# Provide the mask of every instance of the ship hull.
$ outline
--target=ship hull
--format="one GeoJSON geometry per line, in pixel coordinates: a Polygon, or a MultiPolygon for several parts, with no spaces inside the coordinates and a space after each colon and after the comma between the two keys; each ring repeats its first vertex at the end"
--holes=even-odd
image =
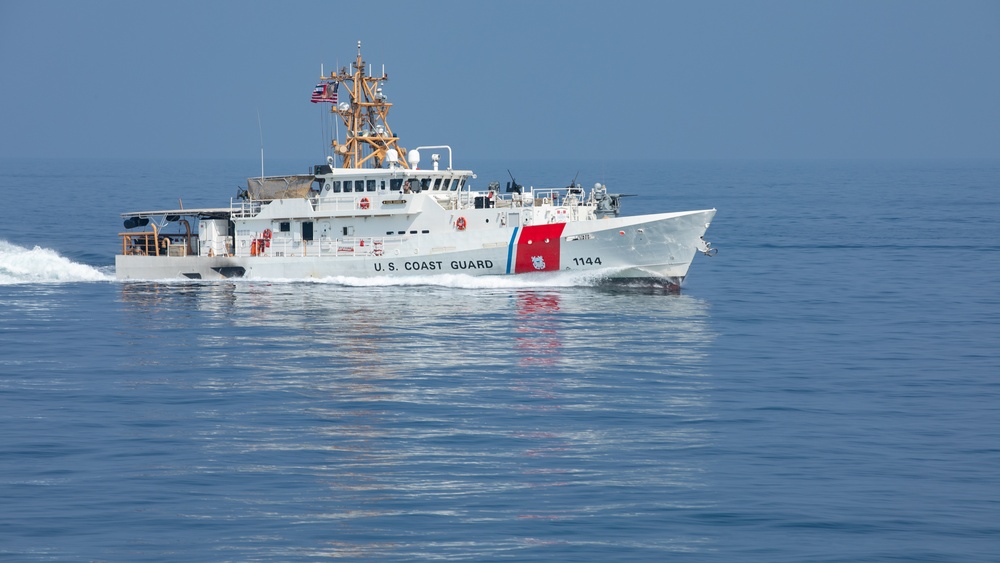
{"type": "Polygon", "coordinates": [[[601,277],[614,279],[657,278],[679,286],[702,244],[701,239],[716,212],[707,210],[498,228],[489,230],[454,232],[437,235],[414,235],[368,245],[354,244],[346,254],[335,242],[324,251],[323,247],[298,245],[279,247],[276,242],[265,255],[207,256],[140,256],[123,254],[116,256],[116,277],[123,280],[199,279],[203,280],[246,279],[298,279],[396,277],[459,274],[475,276],[525,274],[543,272],[592,272],[601,277]]]}

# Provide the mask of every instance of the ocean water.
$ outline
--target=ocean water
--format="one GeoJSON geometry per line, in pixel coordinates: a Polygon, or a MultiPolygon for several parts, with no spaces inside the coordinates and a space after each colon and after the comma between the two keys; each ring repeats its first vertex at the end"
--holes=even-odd
{"type": "MultiPolygon", "coordinates": [[[[112,280],[121,211],[224,205],[259,164],[249,161],[2,161],[0,165],[0,493],[0,559],[15,561],[181,561],[458,560],[489,561],[1000,561],[1000,161],[473,162],[480,185],[509,176],[535,186],[600,181],[625,194],[626,215],[648,210],[720,209],[707,237],[721,252],[714,258],[698,256],[681,293],[614,287],[568,276],[502,278],[431,277],[390,284],[342,278],[309,282],[122,283],[112,280]]],[[[311,162],[270,163],[268,173],[304,171],[311,162]]]]}

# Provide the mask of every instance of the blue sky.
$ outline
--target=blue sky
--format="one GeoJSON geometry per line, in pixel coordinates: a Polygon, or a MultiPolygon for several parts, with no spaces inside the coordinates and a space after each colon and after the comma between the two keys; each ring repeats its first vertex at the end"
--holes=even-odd
{"type": "Polygon", "coordinates": [[[353,60],[359,39],[366,60],[389,73],[390,123],[405,145],[452,144],[458,158],[1000,158],[1000,1],[674,1],[334,2],[158,2],[2,0],[0,10],[0,157],[255,157],[259,154],[258,110],[269,157],[318,158],[325,154],[320,105],[307,102],[323,63],[327,71],[353,60]]]}

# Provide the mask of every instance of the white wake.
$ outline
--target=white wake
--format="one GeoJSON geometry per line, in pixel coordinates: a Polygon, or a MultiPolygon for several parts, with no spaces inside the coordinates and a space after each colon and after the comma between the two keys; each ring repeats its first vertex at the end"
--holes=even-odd
{"type": "Polygon", "coordinates": [[[36,246],[30,249],[11,243],[5,240],[0,240],[0,285],[6,285],[30,283],[54,283],[77,282],[112,281],[114,277],[94,267],[67,259],[53,250],[36,246]]]}

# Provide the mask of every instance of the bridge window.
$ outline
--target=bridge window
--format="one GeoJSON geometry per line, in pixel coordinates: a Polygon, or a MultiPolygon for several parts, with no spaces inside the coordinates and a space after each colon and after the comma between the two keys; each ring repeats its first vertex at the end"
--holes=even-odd
{"type": "Polygon", "coordinates": [[[403,178],[395,178],[390,180],[390,191],[399,191],[403,183],[403,178]]]}
{"type": "Polygon", "coordinates": [[[372,180],[367,180],[367,191],[372,192],[376,191],[376,180],[370,179],[372,180]]]}

